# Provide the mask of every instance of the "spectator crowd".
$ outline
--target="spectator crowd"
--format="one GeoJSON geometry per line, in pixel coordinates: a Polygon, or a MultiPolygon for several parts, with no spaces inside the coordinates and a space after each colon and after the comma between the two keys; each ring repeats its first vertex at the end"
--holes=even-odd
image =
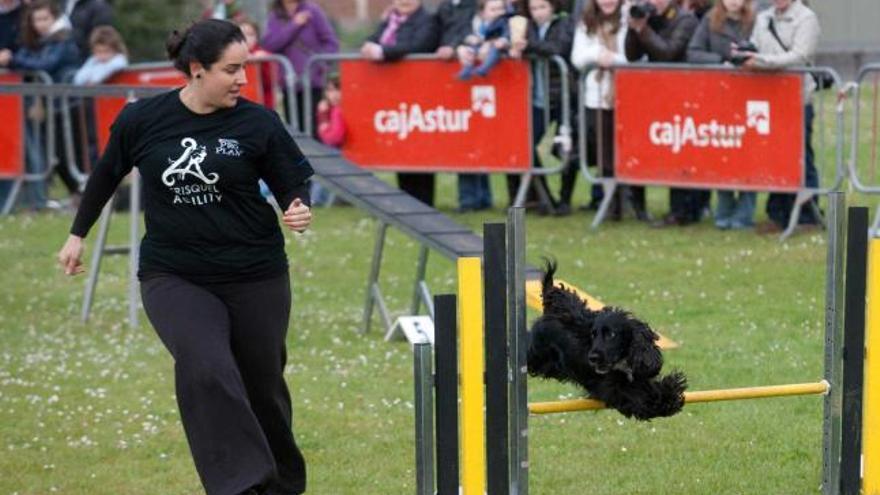
{"type": "MultiPolygon", "coordinates": [[[[419,0],[391,0],[377,28],[358,50],[363,58],[380,63],[394,62],[410,54],[431,54],[460,66],[456,76],[463,81],[487,76],[502,58],[532,58],[532,108],[534,164],[541,167],[538,144],[549,129],[545,114],[558,126],[561,114],[561,73],[546,57],[559,56],[570,64],[571,111],[577,116],[577,90],[583,89],[586,111],[587,163],[600,177],[614,176],[614,97],[613,68],[630,63],[728,64],[747,70],[772,70],[812,65],[820,32],[818,19],[805,0],[444,0],[432,12],[419,0]],[[577,88],[577,73],[585,71],[584,88],[577,88]]],[[[45,72],[53,81],[87,85],[100,84],[128,64],[128,52],[122,35],[113,28],[113,9],[107,0],[0,0],[0,68],[45,72]]],[[[233,0],[206,1],[204,17],[227,18],[241,25],[252,55],[278,54],[289,60],[296,74],[303,74],[310,56],[339,52],[338,34],[319,4],[313,0],[271,0],[265,27],[247,17],[233,0]]],[[[608,212],[610,220],[620,220],[629,214],[656,227],[691,225],[710,217],[719,229],[754,229],[756,193],[752,191],[717,191],[714,211],[710,205],[712,191],[670,188],[668,213],[656,219],[647,211],[644,187],[616,187],[608,212]]],[[[303,129],[305,111],[311,114],[315,137],[334,147],[344,146],[346,130],[338,78],[318,64],[310,72],[310,96],[300,81],[295,88],[294,103],[275,90],[283,75],[268,63],[261,67],[266,106],[285,111],[295,103],[303,129]]],[[[69,150],[60,144],[49,154],[37,142],[49,118],[60,126],[60,114],[48,115],[40,99],[26,99],[27,172],[37,174],[46,172],[52,155],[61,166],[53,167],[75,203],[82,185],[66,166],[69,150]]],[[[527,191],[526,204],[543,214],[571,215],[575,186],[580,170],[576,153],[556,145],[553,152],[565,162],[558,192],[540,175],[527,191]]],[[[458,178],[459,212],[488,209],[494,204],[487,175],[462,173],[458,178]]],[[[807,188],[819,186],[811,142],[814,113],[811,98],[822,79],[804,75],[805,176],[807,188]]],[[[399,186],[426,204],[434,205],[434,175],[429,173],[399,173],[399,186]]],[[[765,211],[770,221],[761,230],[777,230],[786,224],[794,203],[794,194],[770,194],[765,211]]],[[[75,130],[77,164],[96,158],[93,119],[88,108],[82,108],[84,127],[75,130]]],[[[48,200],[44,182],[28,183],[22,203],[33,209],[63,206],[48,200]]],[[[597,209],[603,199],[603,187],[594,183],[581,209],[597,209]]],[[[508,202],[512,203],[520,187],[518,175],[507,176],[508,202]]],[[[805,208],[798,222],[817,224],[816,208],[805,208]]],[[[5,203],[12,182],[0,180],[0,208],[5,203]]],[[[333,202],[327,191],[313,190],[317,204],[333,202]]]]}

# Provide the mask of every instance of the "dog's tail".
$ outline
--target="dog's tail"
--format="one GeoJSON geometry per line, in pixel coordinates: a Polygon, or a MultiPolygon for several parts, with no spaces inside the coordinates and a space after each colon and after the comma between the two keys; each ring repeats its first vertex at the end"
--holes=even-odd
{"type": "Polygon", "coordinates": [[[542,296],[546,295],[554,286],[554,276],[557,270],[557,261],[551,257],[544,257],[543,259],[545,266],[545,274],[542,283],[542,296]]]}

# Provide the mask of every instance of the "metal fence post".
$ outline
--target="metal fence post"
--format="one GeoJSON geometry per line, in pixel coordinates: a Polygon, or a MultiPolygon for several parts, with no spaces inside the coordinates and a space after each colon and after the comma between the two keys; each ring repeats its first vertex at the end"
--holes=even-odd
{"type": "Polygon", "coordinates": [[[434,460],[433,456],[434,444],[433,394],[431,368],[431,343],[424,342],[413,344],[414,362],[415,414],[415,426],[417,481],[417,495],[434,495],[434,460]]]}
{"type": "Polygon", "coordinates": [[[824,377],[831,387],[824,398],[823,417],[823,495],[838,495],[840,487],[840,458],[842,394],[841,389],[843,328],[842,324],[843,306],[843,279],[845,212],[845,195],[841,192],[829,193],[828,216],[828,244],[826,264],[826,299],[825,316],[824,377]]]}

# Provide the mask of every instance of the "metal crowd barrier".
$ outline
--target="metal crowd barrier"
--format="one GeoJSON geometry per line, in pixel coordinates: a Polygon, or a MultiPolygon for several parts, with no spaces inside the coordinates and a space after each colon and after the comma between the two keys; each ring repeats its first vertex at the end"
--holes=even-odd
{"type": "MultiPolygon", "coordinates": [[[[819,147],[814,147],[814,161],[820,181],[825,180],[827,185],[816,187],[802,186],[797,192],[794,206],[791,213],[787,227],[781,235],[783,240],[793,233],[797,226],[799,214],[804,205],[808,205],[814,209],[814,213],[821,219],[821,213],[811,199],[816,196],[824,195],[839,190],[845,177],[844,158],[844,103],[847,92],[838,73],[830,67],[797,67],[782,72],[809,74],[827,74],[833,78],[835,91],[840,95],[835,110],[836,119],[835,128],[835,151],[833,174],[827,170],[828,166],[823,167],[824,157],[824,100],[825,96],[818,90],[813,100],[819,99],[819,109],[814,114],[814,142],[819,134],[819,147]],[[831,183],[826,182],[831,177],[831,183]]],[[[588,156],[585,96],[584,91],[585,79],[591,71],[599,68],[595,65],[586,68],[578,77],[578,154],[581,173],[590,184],[601,184],[605,195],[591,226],[596,229],[605,218],[617,187],[621,185],[641,185],[656,186],[656,184],[646,184],[625,182],[613,177],[605,177],[591,172],[587,160],[588,156]]],[[[742,73],[743,69],[719,65],[680,64],[662,63],[633,63],[613,66],[610,70],[629,69],[656,69],[742,73]]],[[[601,142],[601,126],[596,125],[596,144],[601,142]]],[[[696,188],[701,186],[675,184],[670,187],[696,188]]]]}
{"type": "MultiPolygon", "coordinates": [[[[512,204],[517,207],[523,205],[532,180],[537,176],[545,176],[561,173],[568,165],[568,155],[572,150],[570,103],[569,68],[567,63],[560,55],[547,58],[527,58],[530,62],[547,61],[556,65],[560,73],[561,85],[560,97],[561,113],[555,141],[561,144],[563,154],[560,165],[555,167],[536,167],[534,163],[527,172],[521,174],[520,185],[512,204]]],[[[305,110],[312,107],[311,82],[311,74],[317,64],[337,64],[343,61],[366,60],[358,53],[339,53],[337,54],[321,54],[310,57],[302,75],[305,110]]],[[[551,101],[549,99],[549,91],[544,91],[544,106],[545,132],[549,130],[551,101]]],[[[432,54],[413,54],[405,57],[402,61],[421,60],[444,60],[432,54]]],[[[313,118],[310,112],[304,110],[304,132],[312,135],[314,127],[313,118]]],[[[551,206],[549,192],[538,187],[538,193],[543,196],[542,202],[551,206]]],[[[545,87],[549,88],[549,66],[545,65],[541,76],[546,82],[545,87]]],[[[400,61],[392,62],[375,62],[392,64],[403,63],[400,61]]],[[[528,97],[531,102],[532,87],[530,87],[528,97]]],[[[457,62],[449,60],[450,65],[457,62]]]]}
{"type": "MultiPolygon", "coordinates": [[[[880,144],[880,135],[878,135],[878,119],[880,119],[880,63],[872,63],[861,67],[852,86],[854,94],[853,101],[853,114],[851,146],[848,166],[850,182],[857,191],[867,194],[880,194],[880,180],[877,175],[878,155],[880,144]],[[861,120],[862,89],[866,78],[873,74],[871,98],[870,122],[871,132],[870,137],[867,143],[870,155],[867,171],[859,168],[859,161],[862,135],[861,120]],[[869,176],[863,176],[865,172],[869,172],[869,176]]],[[[878,204],[871,227],[871,233],[875,236],[880,236],[880,206],[878,204]]]]}

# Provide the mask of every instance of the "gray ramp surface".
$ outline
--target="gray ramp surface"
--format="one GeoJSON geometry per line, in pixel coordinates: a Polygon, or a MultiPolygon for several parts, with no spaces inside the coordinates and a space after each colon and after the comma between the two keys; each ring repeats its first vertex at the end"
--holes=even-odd
{"type": "MultiPolygon", "coordinates": [[[[481,237],[449,217],[378,178],[372,173],[347,160],[337,149],[326,146],[309,136],[299,134],[294,136],[297,143],[313,167],[322,184],[327,186],[337,195],[383,222],[396,228],[423,244],[441,253],[446,257],[453,260],[459,257],[483,257],[483,242],[481,237]]],[[[540,271],[530,266],[526,268],[527,279],[540,277],[540,271]]]]}

